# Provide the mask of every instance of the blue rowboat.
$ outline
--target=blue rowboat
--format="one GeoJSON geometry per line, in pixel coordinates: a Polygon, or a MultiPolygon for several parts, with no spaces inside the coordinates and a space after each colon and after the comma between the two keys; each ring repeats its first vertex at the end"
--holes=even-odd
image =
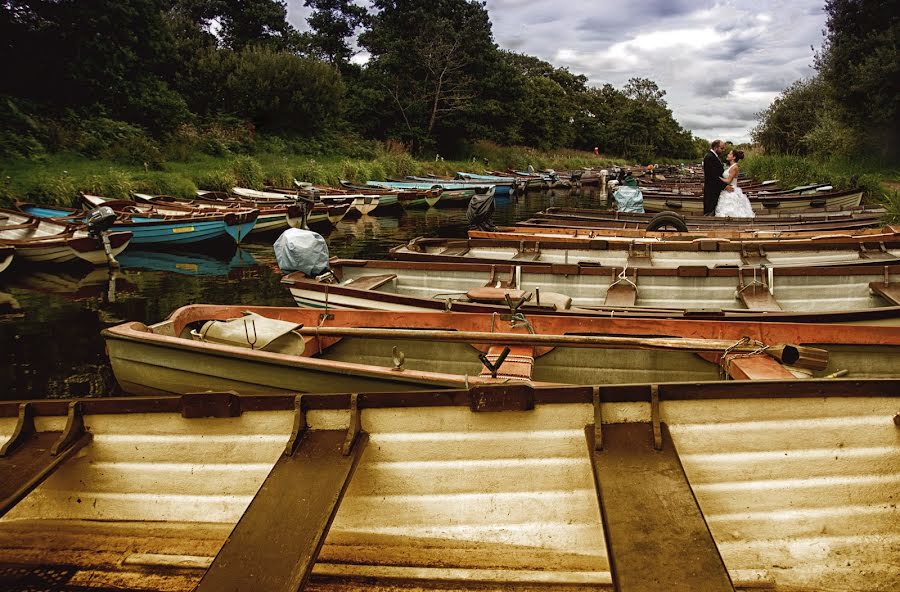
{"type": "MultiPolygon", "coordinates": [[[[135,210],[139,213],[130,213],[125,210],[136,207],[132,202],[111,201],[90,204],[93,206],[108,205],[118,212],[119,218],[113,226],[115,230],[126,230],[133,233],[132,245],[149,245],[172,246],[224,239],[238,243],[248,235],[255,225],[259,214],[258,210],[241,210],[230,212],[216,212],[201,214],[178,210],[169,211],[170,208],[156,208],[153,214],[135,210]]],[[[29,215],[48,218],[66,218],[82,220],[85,213],[76,210],[26,204],[18,204],[19,209],[29,215]]]]}

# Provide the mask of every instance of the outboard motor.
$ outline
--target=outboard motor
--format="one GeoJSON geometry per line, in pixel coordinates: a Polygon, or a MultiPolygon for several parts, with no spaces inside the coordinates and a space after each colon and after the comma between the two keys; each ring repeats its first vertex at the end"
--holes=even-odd
{"type": "Polygon", "coordinates": [[[102,241],[107,259],[110,266],[115,267],[120,266],[113,255],[108,236],[108,232],[113,226],[117,219],[117,215],[113,209],[107,206],[101,206],[89,212],[86,221],[89,235],[102,241]]]}
{"type": "Polygon", "coordinates": [[[471,198],[467,208],[466,217],[469,224],[469,229],[493,232],[498,229],[493,222],[493,217],[495,209],[495,188],[493,185],[485,194],[476,194],[471,198]]]}
{"type": "Polygon", "coordinates": [[[325,239],[319,234],[309,230],[290,228],[281,234],[274,244],[274,249],[277,263],[282,272],[286,273],[298,270],[308,277],[314,277],[322,275],[329,271],[329,251],[325,239]]]}

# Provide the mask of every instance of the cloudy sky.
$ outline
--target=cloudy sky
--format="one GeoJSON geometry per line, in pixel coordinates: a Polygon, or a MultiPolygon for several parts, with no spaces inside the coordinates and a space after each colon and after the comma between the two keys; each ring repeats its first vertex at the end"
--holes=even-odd
{"type": "MultiPolygon", "coordinates": [[[[589,78],[589,84],[599,86],[608,82],[620,88],[632,77],[650,78],[666,91],[666,100],[680,124],[703,138],[719,137],[736,142],[747,141],[756,121],[754,114],[768,106],[783,87],[812,73],[813,49],[820,47],[825,19],[822,0],[756,0],[750,1],[694,0],[486,0],[496,42],[502,48],[532,55],[589,78]]],[[[300,30],[308,29],[302,0],[288,0],[289,21],[300,30]]]]}

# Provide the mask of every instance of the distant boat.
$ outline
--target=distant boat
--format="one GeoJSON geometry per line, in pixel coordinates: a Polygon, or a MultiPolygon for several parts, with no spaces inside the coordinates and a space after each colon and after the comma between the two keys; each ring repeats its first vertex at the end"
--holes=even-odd
{"type": "Polygon", "coordinates": [[[252,202],[225,202],[212,199],[199,198],[194,200],[184,199],[170,196],[135,193],[133,198],[137,201],[148,204],[178,204],[201,209],[229,210],[238,207],[259,209],[259,214],[256,223],[250,231],[250,235],[281,231],[291,227],[299,227],[301,223],[301,206],[293,202],[284,204],[272,204],[252,202]]]}

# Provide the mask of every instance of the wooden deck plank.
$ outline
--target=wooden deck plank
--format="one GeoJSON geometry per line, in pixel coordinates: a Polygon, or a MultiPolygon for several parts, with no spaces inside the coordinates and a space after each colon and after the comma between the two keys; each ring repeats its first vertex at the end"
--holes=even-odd
{"type": "Polygon", "coordinates": [[[22,499],[49,476],[61,464],[90,441],[91,435],[84,432],[73,444],[54,456],[50,451],[53,446],[59,439],[62,432],[54,431],[33,433],[7,455],[0,458],[0,518],[4,515],[22,499]]]}
{"type": "Polygon", "coordinates": [[[784,310],[764,285],[751,285],[740,291],[738,296],[740,300],[748,309],[756,311],[780,311],[784,310]]]}
{"type": "Polygon", "coordinates": [[[604,303],[605,306],[615,306],[630,307],[635,305],[637,296],[637,291],[635,286],[625,281],[621,281],[608,289],[604,303]]]}
{"type": "Polygon", "coordinates": [[[349,287],[362,290],[374,290],[398,277],[396,274],[384,274],[380,275],[361,276],[356,278],[345,284],[342,284],[341,287],[349,287]]]}
{"type": "Polygon", "coordinates": [[[729,376],[736,380],[796,380],[796,377],[776,360],[765,353],[750,356],[740,357],[735,356],[728,360],[725,366],[729,376]]]}
{"type": "Polygon", "coordinates": [[[888,301],[891,305],[900,306],[900,283],[887,284],[884,282],[870,282],[869,287],[873,292],[888,301]]]}
{"type": "Polygon", "coordinates": [[[347,434],[346,430],[322,430],[305,433],[294,456],[281,456],[197,587],[197,592],[247,592],[263,590],[270,592],[295,592],[305,585],[338,507],[368,439],[366,433],[360,433],[348,456],[342,455],[341,449],[347,434]]]}
{"type": "Polygon", "coordinates": [[[662,449],[658,451],[653,448],[652,431],[648,423],[603,425],[603,451],[594,451],[593,426],[587,426],[586,432],[602,516],[614,586],[618,592],[714,592],[735,590],[685,474],[667,426],[661,423],[662,449]]]}

